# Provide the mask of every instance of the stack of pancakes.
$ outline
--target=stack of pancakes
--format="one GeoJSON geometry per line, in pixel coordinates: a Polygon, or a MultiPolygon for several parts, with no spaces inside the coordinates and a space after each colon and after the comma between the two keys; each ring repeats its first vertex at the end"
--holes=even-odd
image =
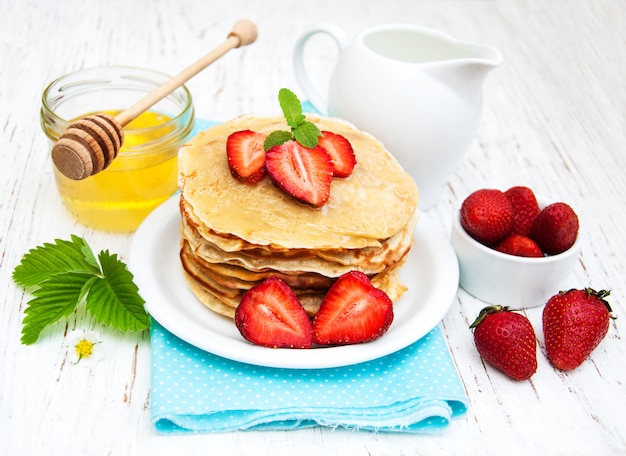
{"type": "Polygon", "coordinates": [[[232,318],[244,293],[270,276],[277,276],[290,285],[310,315],[315,314],[323,297],[337,277],[351,270],[360,270],[370,277],[374,286],[384,290],[394,302],[407,288],[399,280],[397,273],[413,244],[413,235],[418,216],[418,191],[415,183],[378,140],[341,120],[308,115],[307,119],[322,129],[343,135],[352,143],[357,163],[352,174],[345,179],[333,178],[329,201],[321,208],[314,208],[298,201],[273,185],[268,176],[255,185],[241,183],[231,175],[226,156],[226,140],[231,133],[247,129],[268,134],[275,130],[290,130],[282,117],[242,116],[200,133],[179,151],[180,210],[182,217],[182,236],[180,257],[189,286],[202,303],[214,311],[232,318]]]}

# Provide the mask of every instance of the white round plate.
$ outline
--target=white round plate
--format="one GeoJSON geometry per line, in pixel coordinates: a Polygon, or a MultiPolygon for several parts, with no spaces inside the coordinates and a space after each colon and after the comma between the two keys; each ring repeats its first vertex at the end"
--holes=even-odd
{"type": "Polygon", "coordinates": [[[375,341],[363,344],[305,349],[275,349],[252,345],[241,336],[233,321],[210,310],[201,303],[188,287],[179,259],[180,237],[180,217],[177,197],[173,197],[158,208],[146,218],[133,237],[129,265],[142,296],[146,301],[146,309],[153,318],[174,335],[199,348],[225,358],[254,365],[282,368],[311,369],[345,366],[375,359],[399,351],[424,336],[440,322],[452,304],[458,288],[459,272],[457,259],[449,242],[422,213],[415,232],[415,243],[399,275],[409,289],[394,305],[394,320],[387,333],[375,341]]]}

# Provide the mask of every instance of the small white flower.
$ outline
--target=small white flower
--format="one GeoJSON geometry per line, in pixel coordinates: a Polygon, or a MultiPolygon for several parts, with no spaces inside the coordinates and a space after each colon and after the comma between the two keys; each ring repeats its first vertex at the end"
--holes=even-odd
{"type": "Polygon", "coordinates": [[[69,347],[68,353],[71,361],[83,367],[92,367],[105,355],[101,346],[102,340],[99,333],[92,331],[74,330],[67,335],[67,347],[69,347]]]}

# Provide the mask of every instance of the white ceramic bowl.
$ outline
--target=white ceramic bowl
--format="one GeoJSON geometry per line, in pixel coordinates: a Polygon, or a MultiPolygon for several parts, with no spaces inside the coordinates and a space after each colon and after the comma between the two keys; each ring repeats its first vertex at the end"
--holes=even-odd
{"type": "MultiPolygon", "coordinates": [[[[575,285],[567,282],[571,274],[580,251],[581,239],[581,229],[573,246],[561,254],[539,258],[527,258],[501,253],[478,242],[465,232],[460,222],[460,213],[456,210],[452,223],[451,242],[458,258],[460,273],[460,286],[473,296],[489,304],[504,305],[515,309],[530,308],[544,305],[550,297],[562,290],[571,288],[575,285]]],[[[540,207],[545,207],[549,202],[538,197],[540,207]]]]}

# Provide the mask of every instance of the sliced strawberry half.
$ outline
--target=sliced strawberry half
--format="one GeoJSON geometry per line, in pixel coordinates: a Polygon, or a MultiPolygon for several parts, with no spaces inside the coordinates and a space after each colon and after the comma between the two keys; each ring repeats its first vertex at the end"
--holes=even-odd
{"type": "Polygon", "coordinates": [[[255,183],[261,180],[266,174],[265,165],[265,152],[263,144],[267,135],[249,130],[242,130],[233,133],[227,138],[226,149],[228,162],[231,172],[235,178],[247,183],[255,183]]]}
{"type": "Polygon", "coordinates": [[[322,136],[319,137],[318,144],[326,150],[331,157],[333,164],[333,173],[334,177],[343,178],[348,177],[352,172],[356,163],[356,158],[351,144],[344,136],[328,131],[322,131],[322,136]]]}
{"type": "Polygon", "coordinates": [[[265,165],[268,173],[274,184],[298,200],[317,207],[324,205],[330,196],[330,186],[333,175],[333,165],[330,155],[319,145],[314,148],[307,148],[292,139],[282,144],[275,146],[268,150],[265,157],[265,165]]]}
{"type": "Polygon", "coordinates": [[[257,345],[275,348],[310,348],[312,344],[312,323],[294,292],[287,284],[277,277],[272,276],[245,293],[235,312],[235,323],[242,336],[247,340],[257,345]]]}
{"type": "Polygon", "coordinates": [[[313,342],[322,345],[342,345],[368,342],[379,338],[387,331],[393,320],[393,303],[386,293],[372,285],[369,279],[364,273],[357,271],[352,271],[341,275],[331,287],[322,302],[320,308],[313,321],[313,342]]]}

